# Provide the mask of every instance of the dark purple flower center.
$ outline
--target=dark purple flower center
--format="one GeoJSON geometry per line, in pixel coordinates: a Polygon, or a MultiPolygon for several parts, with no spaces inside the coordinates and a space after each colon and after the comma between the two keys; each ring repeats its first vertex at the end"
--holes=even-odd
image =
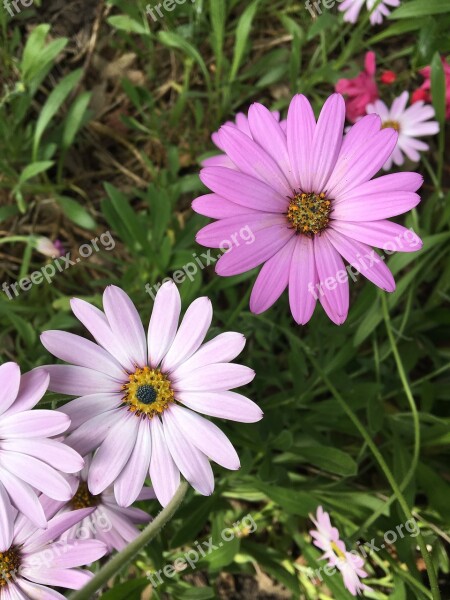
{"type": "Polygon", "coordinates": [[[144,404],[149,405],[156,401],[157,397],[157,392],[151,384],[145,384],[138,387],[136,394],[137,399],[144,404]]]}
{"type": "Polygon", "coordinates": [[[94,507],[98,505],[100,500],[100,496],[95,496],[91,494],[85,481],[80,481],[77,491],[71,500],[70,504],[74,510],[85,508],[89,508],[94,507]]]}
{"type": "MultiPolygon", "coordinates": [[[[18,572],[20,568],[21,564],[21,556],[19,551],[16,547],[11,547],[10,549],[4,552],[0,552],[0,589],[18,577],[18,572]]],[[[0,596],[2,595],[0,592],[0,596]]]]}
{"type": "Polygon", "coordinates": [[[324,193],[317,194],[312,192],[310,193],[298,192],[290,201],[287,213],[287,219],[297,232],[310,236],[317,234],[324,230],[328,225],[330,219],[331,207],[331,201],[327,199],[324,193]]]}

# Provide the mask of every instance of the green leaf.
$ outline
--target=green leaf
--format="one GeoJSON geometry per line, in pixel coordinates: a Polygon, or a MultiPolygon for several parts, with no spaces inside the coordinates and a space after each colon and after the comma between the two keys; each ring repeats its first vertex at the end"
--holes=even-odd
{"type": "Polygon", "coordinates": [[[449,10],[449,0],[413,0],[410,2],[405,2],[390,15],[389,19],[399,19],[415,17],[422,17],[436,14],[447,13],[449,10]]]}
{"type": "Polygon", "coordinates": [[[287,488],[259,483],[255,482],[255,487],[265,493],[269,498],[280,506],[289,513],[307,517],[310,513],[315,511],[319,503],[312,494],[292,489],[292,487],[287,488]]]}
{"type": "Polygon", "coordinates": [[[196,48],[192,45],[180,35],[174,32],[168,31],[158,31],[158,39],[167,47],[180,50],[198,64],[204,76],[206,84],[209,85],[210,81],[209,73],[205,63],[201,55],[196,48]]]}
{"type": "Polygon", "coordinates": [[[147,27],[143,24],[137,21],[131,17],[127,15],[116,15],[108,18],[107,21],[111,26],[119,30],[125,31],[129,33],[136,33],[142,35],[149,35],[149,31],[147,27]]]}
{"type": "Polygon", "coordinates": [[[343,476],[353,476],[357,474],[357,464],[349,454],[338,449],[324,446],[312,446],[308,447],[301,447],[298,451],[309,463],[323,470],[343,476]]]}
{"type": "Polygon", "coordinates": [[[69,219],[74,223],[83,228],[91,230],[95,229],[97,225],[95,221],[85,208],[81,206],[78,202],[69,197],[63,196],[58,196],[57,201],[65,215],[69,219]]]}
{"type": "Polygon", "coordinates": [[[140,593],[149,585],[149,581],[145,578],[139,578],[115,585],[114,588],[101,595],[102,600],[136,600],[140,597],[140,593]]]}
{"type": "Polygon", "coordinates": [[[82,74],[82,68],[74,71],[62,79],[56,86],[50,94],[41,110],[36,126],[33,144],[33,156],[36,157],[39,146],[43,133],[66,99],[71,91],[72,91],[80,79],[82,74]]]}
{"type": "Polygon", "coordinates": [[[54,163],[54,161],[39,161],[30,164],[25,167],[21,174],[19,178],[19,185],[20,185],[33,178],[37,175],[49,169],[54,163]]]}
{"type": "Polygon", "coordinates": [[[62,139],[62,147],[67,150],[72,144],[78,132],[86,122],[86,116],[88,105],[92,95],[91,92],[85,92],[78,96],[72,105],[65,120],[65,122],[62,139]]]}
{"type": "Polygon", "coordinates": [[[213,588],[209,587],[196,587],[180,591],[177,589],[175,597],[179,600],[207,600],[214,599],[216,596],[213,588]]]}
{"type": "Polygon", "coordinates": [[[440,55],[436,52],[432,59],[431,68],[431,88],[433,105],[436,113],[436,117],[439,122],[441,127],[444,127],[446,110],[446,83],[444,70],[440,55]]]}
{"type": "Polygon", "coordinates": [[[259,0],[254,0],[244,11],[240,18],[236,29],[234,53],[232,65],[230,73],[230,83],[235,80],[245,53],[249,37],[252,24],[254,18],[259,4],[259,0]]]}
{"type": "Polygon", "coordinates": [[[15,216],[20,213],[17,206],[3,206],[5,207],[0,207],[0,222],[1,222],[8,219],[13,216],[15,216]]]}

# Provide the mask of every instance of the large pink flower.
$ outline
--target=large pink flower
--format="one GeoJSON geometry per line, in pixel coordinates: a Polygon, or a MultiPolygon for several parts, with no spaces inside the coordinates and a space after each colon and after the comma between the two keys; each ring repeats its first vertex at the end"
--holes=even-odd
{"type": "Polygon", "coordinates": [[[91,494],[98,495],[113,483],[116,500],[120,506],[128,506],[139,496],[149,472],[157,498],[165,505],[170,501],[180,482],[180,472],[201,494],[210,495],[214,488],[214,480],[209,458],[228,469],[238,469],[240,465],[237,453],[228,439],[217,426],[197,413],[244,422],[253,422],[262,418],[262,412],[252,401],[230,390],[248,383],[254,378],[254,371],[240,364],[228,364],[244,349],[245,337],[235,332],[224,333],[202,345],[212,320],[211,301],[205,297],[197,299],[191,304],[179,326],[181,299],[175,284],[169,281],[160,288],[156,297],[147,336],[135,307],[128,296],[119,287],[109,286],[103,296],[104,312],[82,300],[74,299],[71,304],[75,314],[91,333],[98,345],[79,336],[64,332],[46,331],[41,338],[45,347],[57,357],[74,365],[57,365],[46,367],[51,376],[50,389],[62,393],[81,396],[60,409],[73,419],[67,442],[84,456],[98,447],[89,470],[88,484],[91,494]]]}
{"type": "Polygon", "coordinates": [[[15,508],[25,514],[36,526],[45,527],[47,522],[36,492],[38,490],[57,500],[66,501],[72,496],[70,486],[61,473],[75,473],[83,467],[83,460],[74,450],[49,437],[63,433],[70,425],[70,417],[52,410],[31,410],[39,401],[48,389],[49,377],[45,371],[32,371],[21,376],[20,369],[16,363],[9,362],[0,366],[0,541],[4,545],[10,540],[13,533],[13,513],[15,508]]]}
{"type": "Polygon", "coordinates": [[[11,523],[13,530],[10,542],[6,543],[2,540],[0,544],[0,600],[65,600],[65,596],[48,586],[71,589],[80,589],[92,578],[92,572],[78,568],[91,563],[106,555],[107,549],[102,542],[95,540],[81,540],[62,542],[55,541],[69,528],[73,526],[88,515],[93,509],[83,509],[49,518],[47,530],[39,529],[21,513],[12,517],[11,523]]]}
{"type": "Polygon", "coordinates": [[[354,78],[350,79],[342,78],[336,84],[335,91],[345,96],[346,108],[346,115],[348,120],[353,123],[366,114],[366,108],[368,104],[374,102],[379,96],[378,88],[375,80],[376,64],[376,57],[374,52],[367,52],[365,58],[365,69],[354,78]]]}
{"type": "Polygon", "coordinates": [[[422,178],[419,174],[403,172],[372,179],[393,152],[399,134],[391,128],[381,129],[381,120],[376,114],[364,117],[343,137],[345,106],[342,96],[334,94],[326,101],[317,123],[307,98],[296,95],[290,104],[286,134],[267,109],[258,103],[251,106],[248,119],[253,139],[233,127],[224,126],[220,131],[220,142],[238,170],[211,166],[200,171],[201,180],[214,193],[195,199],[193,209],[199,213],[219,220],[204,227],[197,235],[197,241],[204,246],[224,248],[224,240],[238,239],[236,234],[243,228],[252,229],[254,241],[250,244],[236,243],[216,263],[216,272],[223,276],[237,275],[263,265],[254,285],[250,301],[250,310],[259,314],[274,304],[288,286],[291,311],[298,324],[309,322],[318,298],[328,315],[337,325],[346,321],[349,305],[348,270],[343,263],[343,257],[356,273],[360,272],[383,290],[392,291],[396,288],[393,276],[382,259],[370,246],[409,252],[420,248],[421,242],[414,233],[386,219],[408,211],[419,203],[420,197],[414,192],[421,186],[422,178]]]}

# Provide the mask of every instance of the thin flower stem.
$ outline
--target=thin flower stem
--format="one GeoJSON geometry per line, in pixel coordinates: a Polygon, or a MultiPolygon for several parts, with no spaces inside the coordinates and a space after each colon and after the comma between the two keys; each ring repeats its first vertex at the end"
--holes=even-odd
{"type": "MultiPolygon", "coordinates": [[[[311,362],[320,374],[330,391],[353,423],[367,444],[378,463],[393,490],[401,508],[407,520],[412,520],[413,516],[411,511],[405,498],[391,471],[370,435],[362,423],[323,371],[308,347],[300,339],[300,343],[311,362]]],[[[424,540],[420,532],[417,537],[417,542],[427,569],[433,600],[441,600],[436,573],[424,540]]]]}
{"type": "Polygon", "coordinates": [[[174,496],[170,502],[141,533],[138,537],[134,540],[123,550],[111,558],[82,589],[75,592],[70,596],[70,600],[92,600],[96,592],[112,578],[115,574],[132,561],[136,554],[146,546],[161,530],[173,516],[181,504],[185,496],[188,489],[188,483],[183,481],[178,488],[174,496]]]}

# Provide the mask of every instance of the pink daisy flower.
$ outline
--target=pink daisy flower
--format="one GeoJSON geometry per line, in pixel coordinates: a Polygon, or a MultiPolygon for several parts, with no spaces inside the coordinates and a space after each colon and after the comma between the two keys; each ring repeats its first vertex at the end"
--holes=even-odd
{"type": "Polygon", "coordinates": [[[366,113],[366,108],[368,104],[374,102],[379,96],[378,88],[375,80],[376,64],[376,57],[374,52],[367,52],[365,58],[365,68],[359,75],[352,79],[341,78],[336,84],[335,91],[345,96],[346,110],[346,116],[349,121],[353,123],[366,113]]]}
{"type": "Polygon", "coordinates": [[[401,95],[394,100],[390,109],[381,99],[367,106],[367,114],[377,113],[382,121],[382,128],[394,128],[398,133],[398,141],[393,153],[387,160],[383,166],[384,170],[389,170],[393,164],[400,166],[404,163],[404,154],[412,161],[419,161],[420,157],[419,151],[428,151],[429,145],[417,138],[438,133],[439,125],[437,121],[430,120],[435,116],[434,108],[420,101],[406,108],[409,96],[408,92],[404,91],[401,95]]]}
{"type": "Polygon", "coordinates": [[[57,441],[50,438],[63,432],[69,427],[70,417],[52,410],[31,410],[45,394],[49,381],[49,375],[43,371],[32,371],[21,376],[20,369],[16,363],[8,362],[0,367],[0,541],[5,542],[11,538],[13,531],[13,515],[14,508],[25,514],[36,526],[45,527],[47,522],[42,507],[39,502],[36,490],[40,491],[57,500],[66,501],[72,496],[70,486],[61,473],[75,473],[83,467],[83,460],[74,450],[57,441]]]}
{"type": "Polygon", "coordinates": [[[164,505],[168,503],[179,485],[181,472],[196,490],[205,495],[211,494],[214,488],[214,477],[208,458],[229,469],[238,469],[240,465],[237,453],[228,439],[217,426],[197,413],[244,422],[254,422],[262,418],[262,412],[252,401],[230,390],[248,383],[254,378],[254,371],[242,365],[228,363],[242,351],[245,344],[245,336],[235,332],[224,333],[202,345],[212,320],[211,301],[205,297],[195,300],[188,308],[182,322],[178,327],[181,305],[180,296],[174,282],[167,282],[158,291],[146,336],[141,320],[130,298],[119,287],[109,286],[103,296],[104,313],[83,300],[75,299],[71,303],[73,312],[92,334],[97,344],[70,333],[49,330],[41,336],[43,345],[57,357],[73,364],[49,366],[50,389],[62,393],[81,396],[60,409],[73,419],[67,442],[84,456],[98,447],[89,469],[88,486],[91,494],[97,495],[113,484],[115,497],[119,506],[128,506],[137,499],[149,472],[157,499],[164,505]]]}
{"type": "MultiPolygon", "coordinates": [[[[77,539],[97,539],[103,542],[107,547],[109,552],[115,550],[120,551],[139,535],[140,531],[135,525],[149,522],[151,518],[147,513],[136,507],[121,507],[117,504],[112,486],[97,496],[90,493],[87,483],[89,470],[93,455],[84,456],[85,466],[80,473],[70,478],[73,496],[70,501],[65,503],[45,498],[45,505],[51,516],[62,514],[75,510],[87,508],[93,508],[92,512],[85,516],[82,520],[75,524],[63,534],[62,539],[68,540],[77,539]]],[[[144,500],[156,498],[152,488],[144,487],[136,500],[144,500]]]]}
{"type": "Polygon", "coordinates": [[[337,528],[332,526],[329,514],[323,510],[322,506],[319,506],[315,518],[310,514],[310,518],[316,527],[316,530],[311,530],[310,534],[314,540],[313,544],[325,552],[321,558],[328,560],[328,565],[338,568],[342,575],[345,587],[349,590],[352,595],[358,595],[362,592],[371,589],[360,580],[368,576],[367,572],[363,569],[364,565],[364,561],[361,556],[354,552],[347,552],[345,544],[340,538],[339,532],[337,528]]]}
{"type": "MultiPolygon", "coordinates": [[[[425,79],[423,83],[412,95],[412,103],[422,100],[429,103],[432,103],[431,92],[431,67],[427,66],[419,71],[420,73],[425,79]]],[[[445,77],[446,97],[446,119],[450,119],[450,65],[444,56],[441,57],[445,77]]]]}
{"type": "MultiPolygon", "coordinates": [[[[354,23],[358,20],[359,14],[364,4],[370,13],[378,0],[344,0],[339,6],[339,10],[344,13],[344,21],[347,22],[354,23]]],[[[389,16],[391,12],[388,7],[392,8],[400,6],[400,0],[381,0],[369,17],[372,25],[377,25],[381,24],[385,17],[389,16]]]]}
{"type": "MultiPolygon", "coordinates": [[[[201,163],[203,167],[212,166],[221,166],[236,169],[235,165],[227,155],[223,153],[224,149],[221,144],[220,139],[219,131],[217,131],[212,134],[211,138],[215,146],[223,152],[221,154],[213,156],[206,159],[201,163]]],[[[252,137],[247,116],[242,112],[237,114],[234,122],[230,121],[226,122],[225,125],[235,127],[239,130],[247,135],[247,136],[252,137]]],[[[285,130],[286,124],[286,120],[280,122],[280,112],[276,111],[271,111],[272,114],[279,123],[281,127],[285,130]]]]}
{"type": "Polygon", "coordinates": [[[414,173],[398,173],[371,180],[394,151],[398,133],[392,129],[381,129],[381,119],[375,115],[365,116],[343,137],[345,106],[342,96],[334,94],[326,101],[317,123],[309,101],[302,95],[295,96],[290,104],[286,133],[267,109],[259,104],[252,105],[248,116],[253,139],[233,127],[225,126],[220,130],[220,142],[239,170],[216,167],[204,168],[200,175],[202,182],[214,193],[195,199],[192,206],[197,213],[219,219],[200,230],[196,239],[202,245],[219,249],[243,227],[252,229],[254,240],[251,245],[241,244],[230,248],[216,263],[216,272],[222,276],[238,275],[263,264],[252,291],[249,308],[255,313],[261,313],[274,304],[288,286],[291,313],[298,324],[305,324],[311,319],[318,298],[331,321],[337,324],[345,322],[349,306],[348,272],[344,265],[343,258],[358,272],[386,291],[394,291],[395,283],[391,272],[370,246],[388,248],[389,243],[402,252],[420,249],[421,242],[411,231],[387,220],[411,209],[419,203],[420,197],[414,193],[422,183],[421,175],[414,173]]]}
{"type": "MultiPolygon", "coordinates": [[[[75,476],[71,476],[69,480],[72,488],[72,498],[67,502],[60,502],[45,497],[40,499],[45,505],[47,518],[83,508],[93,508],[92,512],[65,532],[62,538],[66,540],[73,540],[94,539],[99,540],[107,546],[109,552],[115,550],[120,551],[139,535],[140,530],[135,526],[144,523],[148,523],[151,517],[145,512],[139,508],[131,507],[126,508],[118,505],[114,495],[112,486],[96,496],[90,493],[87,482],[90,467],[92,460],[92,454],[84,457],[84,468],[75,476]]],[[[152,489],[145,487],[138,496],[136,500],[148,500],[156,497],[152,489]]]]}
{"type": "Polygon", "coordinates": [[[22,513],[12,518],[13,531],[10,540],[2,539],[0,543],[0,600],[65,600],[65,596],[46,586],[52,586],[70,589],[80,589],[90,580],[93,574],[89,571],[78,568],[96,561],[106,554],[107,548],[102,542],[94,540],[80,540],[62,543],[55,540],[71,527],[90,513],[93,509],[82,509],[51,518],[48,522],[48,528],[44,530],[36,527],[22,513]]]}

